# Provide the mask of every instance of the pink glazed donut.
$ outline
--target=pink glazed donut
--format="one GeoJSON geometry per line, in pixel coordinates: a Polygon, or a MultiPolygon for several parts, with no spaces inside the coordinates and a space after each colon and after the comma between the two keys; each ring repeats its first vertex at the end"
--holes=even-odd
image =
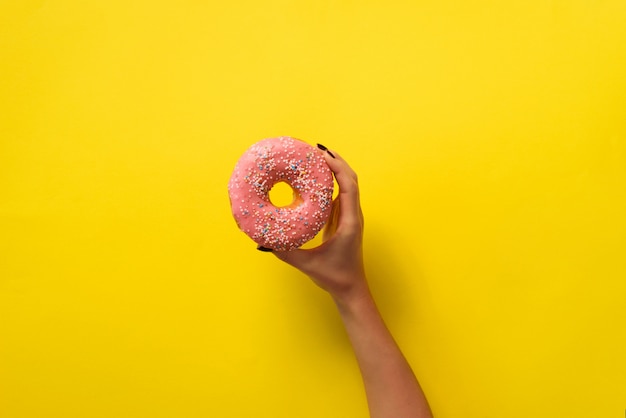
{"type": "Polygon", "coordinates": [[[283,251],[296,249],[313,238],[323,227],[330,215],[333,189],[333,177],[321,151],[302,141],[291,137],[280,137],[264,139],[251,146],[238,161],[229,182],[228,188],[232,212],[238,227],[260,246],[277,251],[283,251]],[[290,185],[294,192],[294,200],[289,206],[277,207],[269,200],[269,192],[275,184],[282,181],[290,185]]]}

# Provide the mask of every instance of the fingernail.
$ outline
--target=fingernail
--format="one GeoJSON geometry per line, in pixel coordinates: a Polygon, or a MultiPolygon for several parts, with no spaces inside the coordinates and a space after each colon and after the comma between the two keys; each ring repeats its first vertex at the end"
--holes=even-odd
{"type": "Polygon", "coordinates": [[[264,252],[271,252],[274,251],[270,248],[264,247],[259,245],[257,248],[257,250],[264,252]]]}
{"type": "Polygon", "coordinates": [[[336,158],[327,148],[327,147],[323,145],[318,143],[317,146],[317,147],[323,151],[326,151],[332,158],[336,158]]]}

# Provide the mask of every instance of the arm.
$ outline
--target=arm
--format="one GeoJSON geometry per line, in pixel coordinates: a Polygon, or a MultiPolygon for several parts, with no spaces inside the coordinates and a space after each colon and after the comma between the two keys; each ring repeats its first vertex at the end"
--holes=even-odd
{"type": "Polygon", "coordinates": [[[432,414],[419,383],[380,315],[368,286],[363,265],[362,242],[364,221],[360,205],[357,175],[338,154],[326,151],[324,155],[329,166],[334,173],[339,187],[339,195],[333,204],[331,218],[324,233],[324,244],[313,249],[274,253],[277,257],[304,272],[319,286],[328,292],[335,302],[353,348],[363,379],[371,418],[431,418],[432,414]]]}
{"type": "Polygon", "coordinates": [[[342,319],[355,353],[361,372],[366,392],[371,417],[432,417],[428,404],[419,384],[408,363],[390,333],[377,309],[371,294],[367,291],[361,295],[348,300],[336,301],[342,319]]]}

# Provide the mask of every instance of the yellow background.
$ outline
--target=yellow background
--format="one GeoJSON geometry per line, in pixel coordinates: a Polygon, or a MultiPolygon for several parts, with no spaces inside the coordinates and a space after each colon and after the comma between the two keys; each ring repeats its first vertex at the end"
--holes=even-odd
{"type": "Polygon", "coordinates": [[[342,154],[359,173],[366,221],[366,261],[371,283],[384,316],[418,375],[438,418],[560,417],[577,418],[623,417],[626,406],[626,195],[626,2],[621,0],[431,1],[5,1],[0,2],[0,414],[1,418],[78,417],[366,417],[367,409],[356,365],[332,302],[302,275],[256,248],[231,219],[226,187],[233,166],[246,147],[265,137],[287,135],[326,145],[342,154]]]}

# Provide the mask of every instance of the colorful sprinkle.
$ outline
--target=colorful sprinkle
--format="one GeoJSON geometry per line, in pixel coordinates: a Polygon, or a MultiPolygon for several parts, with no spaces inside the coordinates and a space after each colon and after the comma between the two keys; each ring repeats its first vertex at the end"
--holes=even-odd
{"type": "Polygon", "coordinates": [[[234,170],[228,186],[233,213],[240,228],[261,246],[279,251],[295,249],[314,237],[323,227],[329,217],[332,203],[333,182],[332,175],[320,151],[301,141],[290,137],[264,139],[255,144],[241,157],[234,170]],[[277,208],[270,203],[268,193],[279,180],[288,183],[302,199],[302,203],[294,207],[277,208]],[[271,210],[261,212],[256,209],[266,207],[271,210]],[[244,217],[251,212],[252,216],[244,217]]]}

